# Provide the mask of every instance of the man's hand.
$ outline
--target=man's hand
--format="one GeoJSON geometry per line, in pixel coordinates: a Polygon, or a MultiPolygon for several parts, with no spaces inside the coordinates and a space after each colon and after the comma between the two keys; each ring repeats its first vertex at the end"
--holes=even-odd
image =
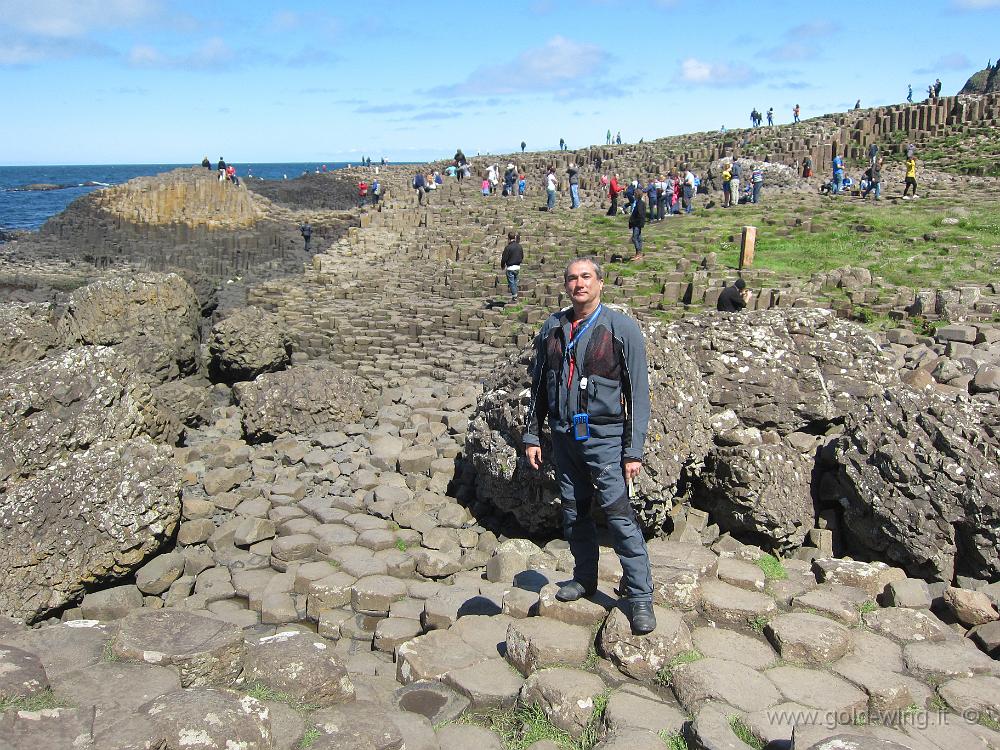
{"type": "Polygon", "coordinates": [[[540,470],[542,465],[542,454],[540,446],[526,446],[525,453],[527,461],[532,468],[536,470],[540,470]]]}
{"type": "Polygon", "coordinates": [[[624,477],[627,482],[633,480],[638,476],[642,469],[642,462],[632,459],[626,459],[624,462],[624,477]]]}

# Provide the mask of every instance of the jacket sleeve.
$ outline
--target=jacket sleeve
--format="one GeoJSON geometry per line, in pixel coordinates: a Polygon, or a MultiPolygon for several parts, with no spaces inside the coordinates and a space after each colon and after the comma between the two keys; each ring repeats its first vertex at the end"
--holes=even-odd
{"type": "Polygon", "coordinates": [[[642,460],[644,451],[644,445],[650,417],[650,398],[647,357],[645,343],[642,333],[637,324],[629,319],[621,334],[624,377],[623,378],[623,394],[626,400],[627,415],[623,437],[623,455],[625,459],[642,460]]]}
{"type": "Polygon", "coordinates": [[[543,326],[535,341],[535,357],[532,372],[531,394],[526,422],[526,428],[522,439],[525,446],[540,446],[539,438],[541,427],[545,420],[548,410],[547,398],[548,394],[545,382],[545,336],[548,326],[543,326]]]}

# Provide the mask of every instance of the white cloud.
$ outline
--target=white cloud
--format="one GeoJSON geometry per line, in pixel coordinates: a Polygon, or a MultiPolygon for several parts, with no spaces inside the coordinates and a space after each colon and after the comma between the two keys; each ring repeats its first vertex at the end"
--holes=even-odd
{"type": "Polygon", "coordinates": [[[708,86],[734,86],[746,84],[758,77],[757,73],[746,66],[704,61],[693,57],[688,57],[682,61],[680,71],[680,79],[687,83],[708,86]]]}
{"type": "MultiPolygon", "coordinates": [[[[477,68],[463,82],[434,88],[429,93],[437,97],[508,95],[518,93],[551,93],[564,96],[575,94],[582,96],[593,94],[594,77],[608,68],[609,54],[597,45],[576,42],[561,36],[555,36],[540,47],[527,50],[508,63],[477,68]]],[[[613,86],[604,90],[604,95],[615,92],[618,88],[613,86]]]]}
{"type": "Polygon", "coordinates": [[[9,27],[19,32],[53,38],[68,38],[82,36],[94,29],[126,26],[154,16],[161,10],[159,0],[36,0],[32,3],[21,0],[0,0],[0,16],[9,27]]]}

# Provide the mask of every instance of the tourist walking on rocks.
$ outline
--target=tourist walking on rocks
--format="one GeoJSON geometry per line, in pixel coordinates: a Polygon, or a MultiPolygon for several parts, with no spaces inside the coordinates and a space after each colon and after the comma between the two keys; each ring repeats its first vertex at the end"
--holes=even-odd
{"type": "Polygon", "coordinates": [[[417,192],[418,205],[423,205],[425,192],[426,181],[423,172],[418,171],[415,175],[412,182],[412,186],[417,192]]]}
{"type": "Polygon", "coordinates": [[[511,301],[516,302],[518,298],[518,278],[520,267],[523,262],[524,254],[520,241],[520,235],[510,231],[507,236],[508,242],[504,248],[500,259],[501,269],[505,272],[511,301]]]}
{"type": "Polygon", "coordinates": [[[732,200],[731,183],[732,174],[730,166],[724,166],[722,174],[723,208],[727,208],[731,207],[732,200]]]}
{"type": "Polygon", "coordinates": [[[661,175],[655,184],[656,190],[656,199],[657,209],[656,220],[660,221],[664,220],[666,216],[667,200],[667,183],[665,175],[661,175]]]}
{"type": "Polygon", "coordinates": [[[608,191],[610,202],[610,207],[607,213],[608,216],[616,216],[618,212],[618,197],[621,191],[618,174],[614,174],[609,182],[608,191]]]}
{"type": "Polygon", "coordinates": [[[650,178],[646,187],[647,204],[647,219],[650,221],[656,221],[656,216],[657,194],[656,184],[653,178],[650,178]]]}
{"type": "Polygon", "coordinates": [[[525,151],[526,147],[526,142],[524,141],[522,141],[520,145],[521,147],[522,155],[525,151]]]}
{"type": "Polygon", "coordinates": [[[363,178],[358,184],[358,200],[359,208],[364,207],[367,203],[368,199],[369,185],[363,178]]]}
{"type": "Polygon", "coordinates": [[[833,183],[832,192],[834,194],[840,194],[842,189],[844,174],[844,161],[843,157],[835,153],[832,160],[833,183]]]}
{"type": "Polygon", "coordinates": [[[881,182],[882,178],[881,174],[883,163],[883,157],[878,157],[868,170],[868,185],[867,190],[863,191],[862,198],[866,199],[869,193],[874,191],[876,201],[880,201],[881,189],[881,182]]]}
{"type": "Polygon", "coordinates": [[[547,172],[545,185],[547,193],[547,210],[551,212],[555,209],[556,203],[556,192],[557,182],[555,174],[555,168],[550,166],[547,172]]]}
{"type": "Polygon", "coordinates": [[[310,245],[312,233],[312,228],[309,222],[305,221],[299,228],[300,233],[304,240],[304,251],[308,253],[310,250],[310,245]]]}
{"type": "Polygon", "coordinates": [[[740,192],[740,185],[742,174],[742,169],[737,159],[734,154],[731,167],[731,192],[730,207],[739,203],[740,192]]]}
{"type": "Polygon", "coordinates": [[[909,156],[906,161],[906,171],[903,196],[903,199],[908,199],[908,192],[912,187],[912,197],[917,199],[916,164],[915,157],[909,156]]]}
{"type": "Polygon", "coordinates": [[[513,163],[509,163],[505,171],[503,179],[503,188],[502,195],[505,197],[511,197],[514,195],[515,185],[517,181],[517,171],[515,166],[513,163]]]}
{"type": "Polygon", "coordinates": [[[812,160],[810,156],[803,157],[802,168],[802,174],[803,178],[810,178],[812,175],[813,164],[812,160]]]}
{"type": "Polygon", "coordinates": [[[642,193],[637,191],[634,201],[628,224],[631,231],[631,241],[635,250],[635,259],[641,259],[643,243],[642,238],[642,230],[646,221],[646,207],[641,197],[642,193]]]}
{"type": "Polygon", "coordinates": [[[616,142],[617,146],[622,144],[622,140],[620,131],[618,131],[616,135],[616,142]]]}
{"type": "Polygon", "coordinates": [[[606,135],[606,145],[611,145],[612,139],[612,135],[610,129],[608,129],[606,135]]]}
{"type": "Polygon", "coordinates": [[[680,215],[682,206],[682,186],[683,180],[676,170],[672,170],[671,202],[670,213],[673,215],[680,215]]]}
{"type": "Polygon", "coordinates": [[[221,183],[227,179],[227,166],[225,160],[220,155],[217,166],[218,174],[218,179],[221,183]]]}
{"type": "Polygon", "coordinates": [[[481,192],[484,197],[488,197],[490,194],[490,184],[488,178],[484,177],[481,184],[481,192]]]}
{"type": "Polygon", "coordinates": [[[796,104],[793,110],[793,119],[794,123],[800,123],[800,108],[799,104],[796,104]]]}
{"type": "Polygon", "coordinates": [[[738,312],[744,309],[747,305],[751,295],[750,290],[746,289],[746,283],[742,278],[738,278],[735,283],[724,288],[717,301],[717,310],[723,312],[738,312]]]}
{"type": "Polygon", "coordinates": [[[499,165],[495,163],[490,165],[488,169],[487,178],[490,184],[490,191],[494,192],[499,183],[499,165]]]}
{"type": "Polygon", "coordinates": [[[561,151],[565,150],[566,147],[565,142],[563,138],[560,138],[559,143],[559,150],[561,151]]]}
{"type": "Polygon", "coordinates": [[[941,79],[937,78],[934,84],[934,97],[935,99],[940,97],[941,90],[942,88],[942,84],[941,79]]]}
{"type": "Polygon", "coordinates": [[[773,127],[773,115],[774,111],[772,106],[767,112],[767,118],[769,127],[773,127]]]}
{"type": "Polygon", "coordinates": [[[906,99],[908,103],[912,104],[913,100],[913,93],[912,84],[908,84],[908,93],[906,99]]]}
{"type": "Polygon", "coordinates": [[[580,203],[579,194],[579,184],[578,169],[575,163],[570,163],[567,170],[567,174],[569,183],[571,199],[571,209],[575,209],[579,207],[580,203]]]}
{"type": "Polygon", "coordinates": [[[376,177],[372,182],[370,188],[371,198],[373,207],[377,206],[381,193],[381,186],[379,181],[376,177]]]}
{"type": "Polygon", "coordinates": [[[563,526],[574,560],[573,579],[560,585],[555,597],[561,601],[574,601],[597,592],[599,551],[592,506],[600,506],[622,566],[621,590],[626,600],[625,611],[635,635],[654,631],[656,624],[652,603],[652,579],[647,547],[630,501],[632,482],[640,475],[650,411],[648,372],[645,343],[638,325],[629,317],[600,303],[605,277],[599,262],[591,257],[572,260],[564,272],[564,286],[573,306],[549,316],[537,337],[527,424],[523,438],[527,462],[535,471],[542,469],[541,428],[547,419],[551,433],[553,461],[560,490],[563,526]]]}
{"type": "Polygon", "coordinates": [[[879,148],[877,144],[873,143],[869,146],[867,154],[869,162],[869,166],[874,165],[878,157],[879,148]]]}

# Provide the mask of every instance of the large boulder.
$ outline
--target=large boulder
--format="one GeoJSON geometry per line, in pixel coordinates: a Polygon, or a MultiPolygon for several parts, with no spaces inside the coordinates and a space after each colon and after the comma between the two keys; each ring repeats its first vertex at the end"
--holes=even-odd
{"type": "Polygon", "coordinates": [[[813,458],[784,443],[768,444],[759,442],[746,445],[715,447],[706,458],[705,465],[694,483],[694,504],[709,511],[714,522],[741,540],[767,548],[787,551],[801,546],[815,519],[814,503],[810,491],[811,478],[815,463],[813,458]]]}
{"type": "Polygon", "coordinates": [[[983,579],[995,579],[1000,573],[1000,484],[997,467],[1000,460],[1000,408],[964,397],[954,401],[930,392],[901,387],[886,390],[883,397],[864,402],[847,418],[845,432],[836,442],[837,482],[845,512],[844,530],[851,545],[868,555],[903,567],[911,576],[951,580],[955,571],[983,579]]]}
{"type": "Polygon", "coordinates": [[[121,442],[99,443],[86,450],[62,456],[34,475],[8,486],[0,498],[0,581],[0,613],[31,622],[81,597],[85,591],[127,575],[170,540],[180,517],[181,474],[168,447],[151,443],[145,436],[121,442]]]}
{"type": "MultiPolygon", "coordinates": [[[[492,374],[470,422],[465,447],[475,469],[477,497],[510,516],[531,533],[556,533],[561,527],[558,494],[547,427],[541,436],[545,465],[541,471],[534,471],[524,463],[522,436],[525,430],[530,393],[533,347],[528,347],[492,374]]],[[[662,526],[687,466],[700,460],[711,444],[708,402],[699,371],[672,331],[655,324],[644,328],[648,349],[651,413],[643,471],[637,483],[637,496],[631,501],[641,524],[652,531],[662,526]]]]}
{"type": "Polygon", "coordinates": [[[285,369],[290,360],[290,340],[280,318],[274,314],[252,306],[239,309],[213,326],[208,344],[211,358],[211,370],[214,378],[227,383],[252,380],[261,374],[285,369]]]}
{"type": "Polygon", "coordinates": [[[196,368],[197,362],[200,307],[196,295],[188,283],[178,275],[144,272],[105,278],[75,290],[70,294],[66,309],[56,326],[67,345],[103,345],[119,347],[135,361],[137,369],[156,381],[161,382],[192,373],[196,368]]]}
{"type": "Polygon", "coordinates": [[[0,433],[5,437],[0,443],[0,491],[7,481],[52,466],[67,453],[85,449],[101,441],[125,440],[142,436],[173,443],[179,435],[179,425],[170,413],[162,409],[147,385],[136,377],[129,361],[120,353],[108,347],[82,347],[0,374],[0,433]]]}
{"type": "Polygon", "coordinates": [[[335,366],[326,364],[308,364],[273,373],[266,373],[249,382],[236,384],[232,392],[243,413],[242,421],[247,441],[258,442],[272,440],[282,433],[303,434],[317,433],[359,421],[372,404],[370,389],[364,381],[335,366]]]}
{"type": "Polygon", "coordinates": [[[12,303],[0,305],[0,371],[19,363],[38,360],[45,356],[47,352],[60,346],[61,338],[55,327],[55,318],[51,305],[35,303],[12,303]]]}

